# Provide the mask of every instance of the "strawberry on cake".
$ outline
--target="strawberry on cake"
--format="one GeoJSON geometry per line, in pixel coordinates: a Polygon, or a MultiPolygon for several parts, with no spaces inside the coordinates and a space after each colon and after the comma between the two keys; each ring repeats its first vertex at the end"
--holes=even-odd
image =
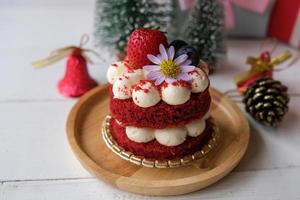
{"type": "Polygon", "coordinates": [[[111,118],[109,120],[109,131],[113,139],[117,146],[133,156],[150,160],[161,161],[167,161],[177,159],[192,155],[202,150],[203,146],[207,144],[212,137],[214,131],[212,122],[209,120],[211,99],[209,92],[209,83],[207,67],[199,62],[200,59],[195,49],[182,40],[175,40],[169,44],[165,35],[161,31],[151,29],[139,28],[134,31],[129,38],[127,49],[127,55],[124,61],[120,61],[113,64],[108,68],[107,75],[108,82],[111,84],[109,88],[111,118]]]}

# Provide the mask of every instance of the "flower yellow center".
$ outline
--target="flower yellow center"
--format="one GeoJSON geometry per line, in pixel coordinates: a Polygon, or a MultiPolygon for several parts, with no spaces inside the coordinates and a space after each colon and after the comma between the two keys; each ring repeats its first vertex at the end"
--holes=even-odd
{"type": "Polygon", "coordinates": [[[175,78],[181,71],[177,64],[172,60],[164,60],[160,63],[160,67],[161,71],[165,76],[175,78]]]}

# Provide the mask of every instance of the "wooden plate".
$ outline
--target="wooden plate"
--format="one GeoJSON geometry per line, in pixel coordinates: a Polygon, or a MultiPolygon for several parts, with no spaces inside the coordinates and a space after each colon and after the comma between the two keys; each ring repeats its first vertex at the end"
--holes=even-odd
{"type": "Polygon", "coordinates": [[[92,90],[79,99],[69,114],[67,122],[67,134],[70,145],[73,151],[81,163],[90,173],[122,190],[135,193],[150,195],[177,195],[187,193],[201,189],[218,181],[231,171],[238,163],[244,154],[247,148],[249,139],[249,125],[244,115],[237,106],[220,92],[212,88],[210,90],[213,99],[212,116],[220,131],[220,139],[218,147],[216,148],[200,162],[195,163],[194,165],[176,168],[164,169],[149,168],[138,166],[120,158],[108,149],[103,140],[101,134],[102,121],[108,113],[108,98],[107,85],[102,85],[92,90]]]}

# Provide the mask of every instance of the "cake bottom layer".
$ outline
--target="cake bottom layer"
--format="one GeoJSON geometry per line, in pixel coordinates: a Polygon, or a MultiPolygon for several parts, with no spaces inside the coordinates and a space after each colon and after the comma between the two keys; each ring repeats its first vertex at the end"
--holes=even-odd
{"type": "Polygon", "coordinates": [[[196,137],[187,137],[184,143],[177,146],[170,147],[162,145],[155,140],[147,143],[138,143],[130,140],[127,136],[125,131],[125,127],[120,126],[113,118],[110,120],[111,128],[111,133],[114,138],[118,144],[121,147],[137,156],[142,156],[148,159],[165,160],[180,158],[194,153],[197,151],[201,150],[203,146],[207,143],[210,138],[213,131],[212,124],[208,121],[206,121],[206,127],[202,134],[196,137]]]}

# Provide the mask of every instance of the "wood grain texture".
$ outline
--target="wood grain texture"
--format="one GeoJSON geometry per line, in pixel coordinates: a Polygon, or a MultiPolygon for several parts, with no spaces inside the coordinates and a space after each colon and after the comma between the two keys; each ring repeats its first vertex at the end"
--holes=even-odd
{"type": "Polygon", "coordinates": [[[79,100],[70,113],[68,118],[67,129],[69,142],[75,154],[84,167],[97,177],[106,181],[123,190],[135,193],[151,195],[175,195],[182,194],[198,190],[216,182],[230,172],[238,163],[246,151],[249,139],[249,128],[248,123],[244,116],[237,106],[215,89],[211,89],[211,94],[213,99],[212,116],[221,133],[220,143],[216,149],[200,162],[197,162],[192,166],[181,167],[176,169],[153,169],[137,166],[119,158],[107,148],[101,136],[101,128],[102,122],[108,111],[108,98],[107,85],[103,85],[91,91],[79,100]]]}

